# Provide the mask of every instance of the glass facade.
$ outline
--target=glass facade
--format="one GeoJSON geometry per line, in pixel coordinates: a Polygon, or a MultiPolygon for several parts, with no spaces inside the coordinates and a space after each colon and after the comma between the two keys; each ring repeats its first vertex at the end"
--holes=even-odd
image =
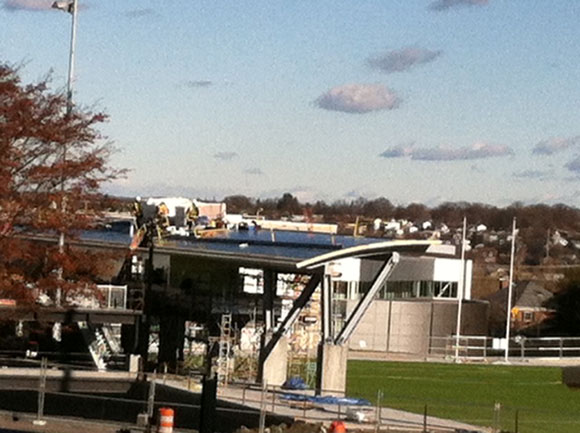
{"type": "MultiPolygon", "coordinates": [[[[425,280],[427,281],[387,281],[379,291],[377,298],[386,300],[412,298],[457,298],[457,292],[458,286],[457,282],[425,280]]],[[[343,300],[347,299],[354,300],[358,299],[370,289],[371,282],[355,282],[333,281],[334,297],[335,300],[343,300]]]]}

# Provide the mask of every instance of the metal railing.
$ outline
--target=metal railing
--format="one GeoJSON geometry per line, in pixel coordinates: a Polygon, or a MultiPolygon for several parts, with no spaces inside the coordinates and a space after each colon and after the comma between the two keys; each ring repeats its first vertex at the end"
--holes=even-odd
{"type": "MultiPolygon", "coordinates": [[[[506,344],[505,338],[496,338],[484,336],[448,336],[444,337],[431,337],[429,354],[448,358],[454,356],[456,348],[458,348],[459,357],[476,360],[485,360],[505,356],[506,344]]],[[[580,337],[532,337],[516,336],[509,339],[508,354],[510,358],[529,359],[549,358],[556,359],[580,357],[580,337]]]]}

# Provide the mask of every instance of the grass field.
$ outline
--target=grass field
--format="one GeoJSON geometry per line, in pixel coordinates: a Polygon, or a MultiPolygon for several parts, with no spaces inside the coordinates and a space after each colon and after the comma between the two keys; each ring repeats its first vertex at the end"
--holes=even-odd
{"type": "Polygon", "coordinates": [[[580,432],[580,390],[571,390],[561,383],[561,368],[487,365],[385,362],[367,361],[348,361],[347,392],[349,396],[363,397],[375,402],[379,390],[383,391],[382,405],[422,413],[426,404],[430,415],[459,420],[477,425],[492,426],[494,421],[494,405],[497,401],[502,405],[499,415],[502,430],[515,432],[516,409],[518,413],[518,431],[522,433],[576,433],[580,432]]]}

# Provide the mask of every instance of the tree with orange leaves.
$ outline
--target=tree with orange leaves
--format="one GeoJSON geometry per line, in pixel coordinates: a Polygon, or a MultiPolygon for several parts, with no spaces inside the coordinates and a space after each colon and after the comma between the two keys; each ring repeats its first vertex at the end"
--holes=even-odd
{"type": "Polygon", "coordinates": [[[65,94],[49,90],[48,78],[32,84],[22,84],[18,68],[0,62],[0,297],[30,303],[41,292],[52,296],[58,287],[63,294],[87,286],[98,263],[88,252],[72,248],[67,244],[60,251],[55,242],[40,243],[30,237],[53,235],[53,241],[59,233],[63,233],[66,239],[73,239],[79,232],[92,224],[99,211],[97,204],[101,203],[99,189],[101,185],[122,175],[124,171],[112,168],[109,163],[114,147],[97,131],[97,126],[108,119],[105,114],[73,106],[68,110],[65,94]]]}

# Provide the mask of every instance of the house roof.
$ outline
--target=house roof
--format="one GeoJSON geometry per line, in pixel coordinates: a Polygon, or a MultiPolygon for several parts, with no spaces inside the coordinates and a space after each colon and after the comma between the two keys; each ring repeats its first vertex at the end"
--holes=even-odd
{"type": "MultiPolygon", "coordinates": [[[[525,308],[540,308],[545,307],[545,303],[553,296],[552,292],[545,290],[542,283],[536,280],[525,280],[517,283],[514,287],[512,297],[513,295],[512,307],[525,308]]],[[[507,287],[496,292],[487,298],[492,304],[498,304],[504,307],[503,309],[505,312],[505,305],[507,305],[508,289],[507,287]]]]}
{"type": "Polygon", "coordinates": [[[545,306],[546,301],[550,299],[553,295],[551,292],[543,288],[543,285],[537,281],[533,280],[531,281],[522,281],[516,285],[516,301],[514,306],[517,307],[539,308],[545,306]]]}

